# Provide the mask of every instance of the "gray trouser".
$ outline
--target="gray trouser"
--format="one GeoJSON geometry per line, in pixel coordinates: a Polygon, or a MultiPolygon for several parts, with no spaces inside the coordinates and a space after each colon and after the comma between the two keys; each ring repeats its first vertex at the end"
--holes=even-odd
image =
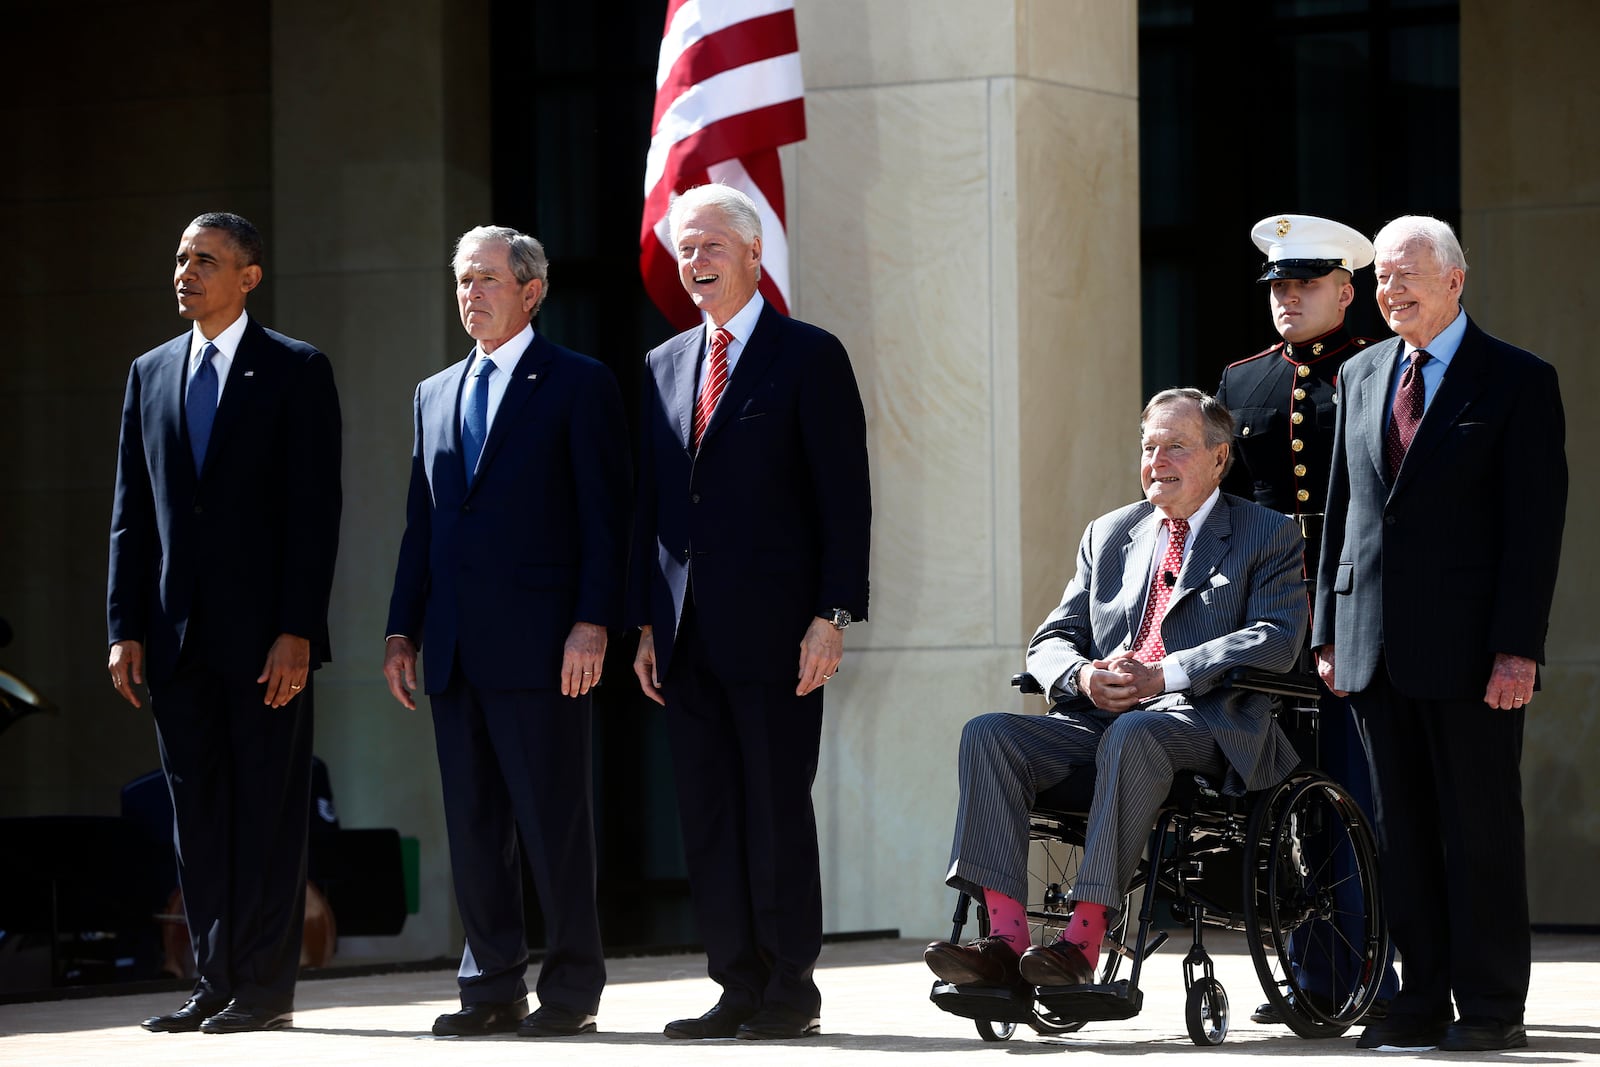
{"type": "Polygon", "coordinates": [[[986,886],[1027,904],[1028,813],[1038,793],[1062,781],[1077,768],[1095,764],[1096,781],[1079,878],[1072,892],[1074,899],[1102,904],[1118,912],[1135,872],[1156,815],[1179,768],[1221,774],[1226,764],[1213,736],[1185,705],[1159,710],[1138,710],[1115,715],[1098,711],[1037,715],[1004,712],[976,716],[964,726],[959,755],[960,796],[947,884],[979,897],[986,886]]]}

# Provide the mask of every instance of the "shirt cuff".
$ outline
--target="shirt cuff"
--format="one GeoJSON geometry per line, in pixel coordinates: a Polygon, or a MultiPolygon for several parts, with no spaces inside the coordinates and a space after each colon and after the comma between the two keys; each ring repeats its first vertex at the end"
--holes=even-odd
{"type": "Polygon", "coordinates": [[[1164,680],[1164,692],[1170,693],[1183,691],[1189,688],[1190,684],[1189,677],[1174,655],[1167,655],[1161,660],[1159,665],[1163,672],[1164,680]]]}

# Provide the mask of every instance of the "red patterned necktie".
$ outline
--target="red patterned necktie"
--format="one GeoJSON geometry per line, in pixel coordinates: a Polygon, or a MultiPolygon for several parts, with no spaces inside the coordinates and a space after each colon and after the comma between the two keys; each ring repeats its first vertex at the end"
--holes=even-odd
{"type": "Polygon", "coordinates": [[[1176,577],[1181,571],[1184,548],[1189,530],[1189,522],[1185,519],[1166,519],[1169,529],[1168,546],[1161,565],[1153,574],[1147,598],[1145,614],[1133,647],[1133,658],[1148,664],[1158,663],[1166,654],[1160,631],[1176,582],[1176,577]]]}
{"type": "Polygon", "coordinates": [[[734,336],[725,329],[718,329],[712,339],[704,382],[696,404],[692,427],[692,447],[698,449],[702,437],[726,386],[729,374],[727,359],[727,349],[734,336]]]}
{"type": "Polygon", "coordinates": [[[1385,439],[1385,457],[1391,482],[1396,478],[1405,455],[1414,437],[1425,410],[1425,393],[1420,368],[1431,356],[1424,350],[1414,350],[1409,358],[1409,364],[1402,375],[1395,397],[1391,417],[1385,439]]]}

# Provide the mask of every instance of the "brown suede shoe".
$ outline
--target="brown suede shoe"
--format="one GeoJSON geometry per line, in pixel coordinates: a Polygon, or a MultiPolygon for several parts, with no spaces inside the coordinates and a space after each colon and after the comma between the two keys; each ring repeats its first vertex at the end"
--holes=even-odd
{"type": "Polygon", "coordinates": [[[1019,972],[1023,980],[1032,986],[1053,987],[1089,984],[1093,979],[1093,969],[1078,946],[1068,941],[1058,941],[1050,945],[1030,947],[1019,960],[1019,972]]]}
{"type": "Polygon", "coordinates": [[[963,946],[947,941],[937,941],[929,944],[924,953],[925,961],[936,976],[951,984],[1006,988],[1021,984],[1018,969],[1019,955],[1007,936],[980,937],[963,946]]]}

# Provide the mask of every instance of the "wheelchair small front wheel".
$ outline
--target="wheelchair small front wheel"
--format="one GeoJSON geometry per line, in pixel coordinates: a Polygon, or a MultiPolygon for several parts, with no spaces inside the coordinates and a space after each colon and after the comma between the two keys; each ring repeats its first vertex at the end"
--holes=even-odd
{"type": "Polygon", "coordinates": [[[1186,1006],[1186,1021],[1189,1034],[1194,1044],[1201,1046],[1216,1046],[1222,1044],[1227,1034],[1229,1013],[1227,996],[1220,982],[1212,977],[1204,977],[1195,982],[1189,989],[1186,1006]]]}
{"type": "Polygon", "coordinates": [[[1013,1022],[1001,1022],[986,1020],[974,1020],[976,1029],[981,1039],[986,1042],[1003,1042],[1009,1040],[1017,1031],[1017,1024],[1013,1022]]]}

